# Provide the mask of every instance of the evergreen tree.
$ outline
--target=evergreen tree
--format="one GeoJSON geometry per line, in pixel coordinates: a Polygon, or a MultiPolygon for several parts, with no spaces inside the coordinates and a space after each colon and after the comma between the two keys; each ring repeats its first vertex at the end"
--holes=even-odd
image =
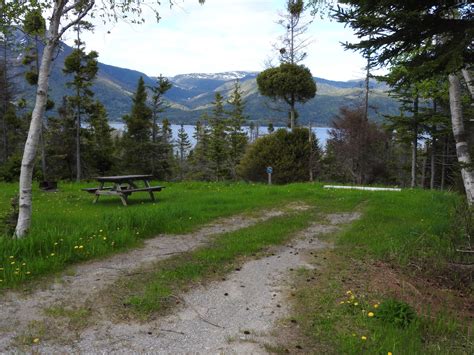
{"type": "Polygon", "coordinates": [[[76,43],[77,48],[73,50],[71,54],[65,59],[63,72],[66,74],[73,74],[73,80],[67,83],[67,86],[74,89],[74,95],[68,97],[69,104],[73,106],[75,110],[76,120],[76,181],[81,181],[81,137],[83,116],[87,114],[93,104],[93,99],[94,94],[91,88],[93,81],[97,75],[98,69],[97,52],[93,51],[86,54],[84,48],[84,44],[79,37],[80,30],[78,26],[77,31],[78,37],[76,43]]]}
{"type": "Polygon", "coordinates": [[[184,124],[181,124],[180,128],[177,135],[177,150],[179,162],[179,174],[180,180],[183,180],[187,169],[186,162],[187,155],[191,147],[191,144],[189,140],[189,137],[184,128],[184,124]]]}
{"type": "Polygon", "coordinates": [[[123,117],[125,123],[127,128],[124,134],[123,141],[123,169],[131,173],[150,173],[151,161],[150,152],[152,147],[151,143],[152,127],[152,110],[146,105],[147,95],[143,77],[139,77],[137,88],[132,100],[133,102],[130,114],[123,117]]]}
{"type": "Polygon", "coordinates": [[[244,109],[244,103],[242,97],[242,93],[240,85],[237,80],[234,85],[234,90],[228,102],[231,107],[229,114],[227,133],[227,137],[229,144],[229,162],[230,172],[233,179],[237,179],[236,168],[239,163],[241,158],[244,154],[245,148],[248,142],[248,138],[241,126],[245,124],[244,109]]]}
{"type": "Polygon", "coordinates": [[[196,144],[193,150],[191,151],[189,159],[191,166],[191,178],[199,180],[203,180],[207,181],[211,179],[213,175],[211,167],[211,163],[209,158],[210,146],[210,133],[209,129],[206,124],[199,120],[198,120],[195,127],[195,131],[193,136],[196,140],[196,144]]]}
{"type": "Polygon", "coordinates": [[[99,101],[95,101],[89,108],[89,126],[86,132],[85,157],[84,161],[85,168],[89,171],[89,175],[106,175],[113,170],[114,164],[115,148],[111,133],[113,130],[109,124],[106,109],[99,101]]]}
{"type": "Polygon", "coordinates": [[[218,181],[224,179],[228,176],[229,168],[229,149],[227,145],[226,122],[226,118],[224,108],[224,103],[222,95],[218,92],[215,95],[215,101],[211,104],[213,105],[212,114],[210,117],[210,126],[211,130],[210,134],[209,157],[211,164],[211,168],[213,171],[214,179],[218,181]]]}

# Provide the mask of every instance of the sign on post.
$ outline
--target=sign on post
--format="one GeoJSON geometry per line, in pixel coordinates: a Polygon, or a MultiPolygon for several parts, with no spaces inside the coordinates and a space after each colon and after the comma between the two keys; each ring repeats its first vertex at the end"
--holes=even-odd
{"type": "Polygon", "coordinates": [[[273,169],[270,165],[266,170],[268,175],[268,184],[271,185],[272,183],[272,177],[273,169]]]}

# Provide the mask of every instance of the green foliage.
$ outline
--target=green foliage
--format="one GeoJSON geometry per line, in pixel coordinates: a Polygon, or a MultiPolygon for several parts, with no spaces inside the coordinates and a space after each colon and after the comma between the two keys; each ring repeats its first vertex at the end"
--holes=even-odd
{"type": "Polygon", "coordinates": [[[188,169],[186,161],[186,158],[191,146],[188,135],[185,130],[183,123],[178,130],[177,139],[176,145],[178,150],[179,168],[179,174],[180,180],[183,180],[186,173],[188,169]]]}
{"type": "Polygon", "coordinates": [[[270,166],[273,168],[272,181],[279,184],[309,180],[310,147],[313,152],[313,163],[319,161],[320,153],[316,137],[313,134],[313,145],[311,148],[309,141],[308,130],[303,128],[297,128],[292,132],[282,129],[277,130],[276,132],[258,139],[248,147],[238,167],[238,173],[244,180],[265,182],[267,179],[266,167],[270,166]]]}
{"type": "Polygon", "coordinates": [[[377,311],[375,316],[379,319],[388,324],[403,328],[407,327],[413,322],[417,319],[416,313],[411,306],[404,302],[393,299],[387,299],[381,303],[377,311]]]}
{"type": "Polygon", "coordinates": [[[227,131],[229,146],[229,166],[232,178],[237,179],[236,168],[240,161],[240,160],[244,153],[248,140],[247,134],[243,131],[242,127],[245,123],[246,119],[244,116],[244,108],[245,106],[242,97],[242,93],[240,85],[237,80],[234,85],[234,90],[228,102],[230,104],[231,108],[229,115],[227,131]]]}
{"type": "Polygon", "coordinates": [[[45,20],[42,15],[41,9],[37,8],[34,8],[26,13],[23,23],[23,28],[26,33],[33,36],[43,36],[46,30],[46,25],[45,20]]]}
{"type": "Polygon", "coordinates": [[[301,65],[287,63],[283,63],[279,67],[267,69],[259,74],[257,77],[257,83],[259,91],[262,95],[267,96],[273,99],[283,99],[286,103],[290,105],[296,102],[304,103],[315,96],[316,92],[316,85],[309,69],[301,65]]]}
{"type": "Polygon", "coordinates": [[[374,54],[373,58],[381,64],[391,63],[397,60],[419,77],[430,77],[435,73],[452,73],[457,71],[473,62],[472,43],[474,32],[472,25],[472,5],[468,2],[435,0],[429,1],[413,1],[409,0],[397,1],[386,0],[382,1],[369,1],[347,0],[343,2],[350,6],[338,7],[335,16],[339,22],[346,23],[356,31],[358,38],[363,39],[356,43],[346,44],[347,48],[363,51],[369,50],[374,54]]]}
{"type": "Polygon", "coordinates": [[[210,138],[210,134],[209,129],[206,124],[197,121],[195,128],[194,137],[196,141],[195,147],[191,152],[189,156],[189,160],[191,165],[190,178],[198,180],[204,180],[208,181],[212,179],[212,171],[210,165],[209,154],[210,138]]]}
{"type": "Polygon", "coordinates": [[[152,110],[146,105],[147,95],[144,81],[141,76],[138,82],[136,91],[133,98],[133,103],[130,115],[124,116],[123,119],[126,123],[127,129],[124,135],[122,145],[123,153],[124,157],[123,162],[123,166],[125,170],[131,173],[150,173],[151,154],[150,156],[151,146],[152,122],[152,110]]]}
{"type": "Polygon", "coordinates": [[[227,142],[226,125],[226,119],[223,104],[223,97],[218,91],[215,95],[215,101],[211,104],[213,104],[212,114],[209,118],[210,124],[209,156],[210,166],[213,171],[214,179],[218,181],[223,180],[228,177],[229,173],[228,158],[229,160],[229,151],[227,142]]]}

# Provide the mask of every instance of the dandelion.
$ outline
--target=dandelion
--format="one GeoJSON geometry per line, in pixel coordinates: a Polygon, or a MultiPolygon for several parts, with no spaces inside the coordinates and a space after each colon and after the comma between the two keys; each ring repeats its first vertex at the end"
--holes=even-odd
{"type": "Polygon", "coordinates": [[[392,352],[388,352],[387,355],[393,355],[392,352]]]}
{"type": "Polygon", "coordinates": [[[41,340],[38,338],[34,338],[33,341],[33,343],[37,343],[41,340]]]}
{"type": "Polygon", "coordinates": [[[379,304],[374,304],[374,308],[378,308],[379,306],[379,304]]]}
{"type": "Polygon", "coordinates": [[[344,304],[346,302],[344,301],[340,301],[340,304],[344,304]]]}
{"type": "Polygon", "coordinates": [[[354,306],[358,306],[360,304],[358,302],[354,302],[354,306]]]}
{"type": "Polygon", "coordinates": [[[354,300],[355,298],[354,294],[353,296],[352,294],[350,297],[351,300],[354,300]]]}
{"type": "Polygon", "coordinates": [[[368,317],[374,317],[374,313],[373,312],[369,312],[368,315],[368,317]]]}
{"type": "Polygon", "coordinates": [[[26,263],[24,262],[23,261],[22,266],[26,266],[26,263]]]}
{"type": "Polygon", "coordinates": [[[55,256],[55,253],[51,253],[50,256],[53,256],[51,257],[55,256]]]}
{"type": "Polygon", "coordinates": [[[29,275],[32,273],[29,271],[27,271],[26,274],[29,275]]]}
{"type": "Polygon", "coordinates": [[[74,249],[77,249],[80,248],[76,245],[75,247],[74,245],[74,249]]]}
{"type": "Polygon", "coordinates": [[[57,246],[59,244],[56,242],[55,241],[54,246],[57,246]]]}
{"type": "Polygon", "coordinates": [[[104,231],[101,229],[98,231],[101,233],[104,231]]]}
{"type": "Polygon", "coordinates": [[[104,242],[106,239],[107,241],[107,237],[103,237],[104,242]]]}
{"type": "Polygon", "coordinates": [[[367,339],[367,337],[365,336],[361,336],[361,340],[366,341],[367,339]]]}
{"type": "Polygon", "coordinates": [[[347,291],[346,292],[347,296],[348,295],[352,294],[352,292],[353,291],[349,290],[347,291]]]}
{"type": "Polygon", "coordinates": [[[9,256],[10,259],[13,259],[15,257],[13,256],[9,256]]]}
{"type": "Polygon", "coordinates": [[[14,265],[15,263],[15,261],[13,261],[9,264],[14,265]]]}
{"type": "Polygon", "coordinates": [[[79,249],[83,249],[83,245],[81,245],[80,244],[79,249]]]}

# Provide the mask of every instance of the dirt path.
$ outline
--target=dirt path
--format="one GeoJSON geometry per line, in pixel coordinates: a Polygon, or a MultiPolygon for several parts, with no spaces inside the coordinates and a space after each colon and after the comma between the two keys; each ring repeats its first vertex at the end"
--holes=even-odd
{"type": "Polygon", "coordinates": [[[248,262],[239,270],[229,275],[226,280],[212,283],[206,287],[200,287],[182,296],[182,307],[173,314],[144,324],[135,322],[117,323],[102,321],[85,330],[78,341],[66,346],[51,344],[41,344],[36,349],[43,353],[164,353],[168,354],[197,353],[266,353],[265,345],[276,343],[271,332],[276,322],[288,314],[287,299],[289,292],[288,281],[295,270],[302,267],[312,267],[306,261],[311,251],[317,250],[329,246],[317,239],[318,235],[338,230],[338,224],[348,223],[358,218],[358,213],[327,215],[329,224],[315,224],[298,234],[290,245],[280,247],[273,252],[271,256],[248,262]]]}
{"type": "MultiPolygon", "coordinates": [[[[44,309],[57,305],[81,306],[83,302],[106,287],[114,283],[119,277],[160,260],[166,259],[178,253],[186,252],[206,244],[213,235],[230,232],[257,224],[271,218],[283,215],[285,212],[281,210],[269,210],[261,212],[257,217],[240,215],[218,220],[217,222],[202,228],[196,232],[182,235],[162,235],[146,241],[144,247],[120,254],[115,255],[107,259],[89,262],[73,267],[71,271],[67,272],[56,281],[45,288],[26,295],[16,292],[10,292],[5,294],[0,301],[0,351],[7,349],[13,350],[10,346],[13,339],[28,330],[32,323],[45,319],[44,309]]],[[[289,210],[305,209],[307,206],[299,204],[288,205],[289,210]]]]}

